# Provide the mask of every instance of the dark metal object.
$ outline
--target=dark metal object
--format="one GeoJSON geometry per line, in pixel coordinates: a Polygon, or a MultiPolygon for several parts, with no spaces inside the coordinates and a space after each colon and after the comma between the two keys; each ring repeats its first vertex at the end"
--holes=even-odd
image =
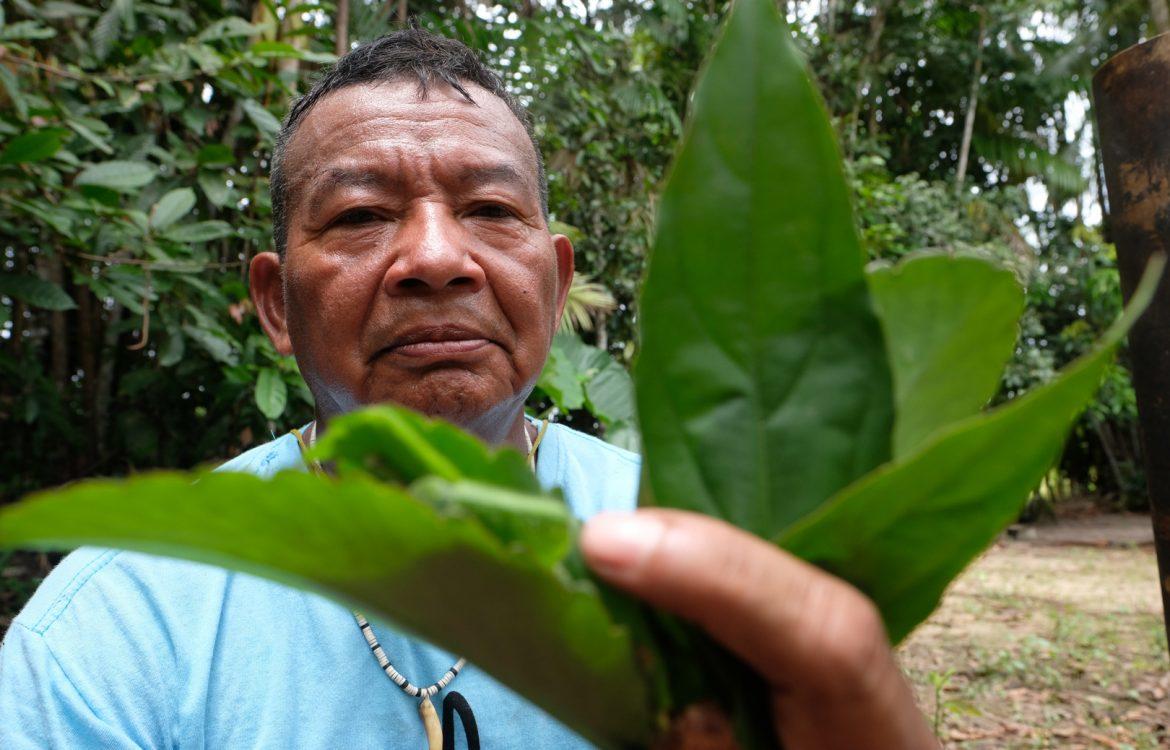
{"type": "MultiPolygon", "coordinates": [[[[1107,61],[1093,79],[1093,95],[1109,199],[1108,231],[1117,248],[1123,295],[1129,300],[1150,257],[1157,252],[1170,254],[1170,33],[1128,49],[1107,61]]],[[[1152,304],[1130,333],[1129,340],[1134,383],[1137,398],[1167,632],[1170,636],[1170,282],[1164,277],[1152,304]]]]}

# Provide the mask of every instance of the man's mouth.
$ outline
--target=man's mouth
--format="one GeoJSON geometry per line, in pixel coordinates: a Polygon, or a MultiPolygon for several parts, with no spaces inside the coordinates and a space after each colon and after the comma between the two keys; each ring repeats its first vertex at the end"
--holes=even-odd
{"type": "Polygon", "coordinates": [[[472,354],[494,342],[481,332],[459,326],[443,325],[418,328],[401,333],[387,346],[377,352],[374,359],[386,355],[425,359],[456,357],[472,354]]]}

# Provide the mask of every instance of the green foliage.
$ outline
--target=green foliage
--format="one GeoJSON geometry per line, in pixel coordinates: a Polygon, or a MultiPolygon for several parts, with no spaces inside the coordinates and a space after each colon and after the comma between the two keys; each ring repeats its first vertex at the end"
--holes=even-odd
{"type": "MultiPolygon", "coordinates": [[[[0,228],[6,241],[0,284],[5,394],[0,414],[11,441],[0,490],[5,495],[96,471],[122,473],[136,466],[186,466],[235,451],[269,432],[269,420],[308,421],[312,403],[293,363],[278,356],[257,328],[245,287],[247,260],[270,245],[266,173],[272,127],[291,95],[314,70],[304,59],[328,59],[329,40],[297,35],[293,23],[278,23],[260,3],[250,24],[235,4],[162,4],[115,0],[90,7],[59,2],[11,4],[0,30],[0,100],[11,105],[0,108],[0,228]]],[[[301,4],[304,13],[332,6],[301,4]]]]}
{"type": "Polygon", "coordinates": [[[41,161],[54,155],[61,148],[63,136],[69,132],[61,129],[41,129],[22,134],[11,140],[0,154],[0,164],[9,165],[41,161]]]}
{"type": "MultiPolygon", "coordinates": [[[[0,487],[4,496],[96,472],[117,474],[143,466],[184,466],[235,452],[274,430],[309,420],[312,402],[292,363],[282,361],[259,334],[245,289],[247,260],[270,247],[266,172],[272,133],[293,92],[303,90],[334,47],[333,3],[150,3],[134,0],[76,3],[15,1],[1,18],[0,113],[0,225],[6,238],[0,275],[37,278],[62,290],[77,306],[61,313],[0,291],[0,366],[6,374],[0,425],[16,438],[0,487]],[[272,424],[253,397],[257,380],[267,367],[282,374],[289,397],[280,425],[272,424]],[[192,208],[169,224],[164,195],[195,193],[192,208]]],[[[953,179],[978,43],[979,10],[952,4],[868,0],[854,5],[789,3],[797,45],[805,52],[842,140],[863,246],[872,258],[892,259],[921,250],[980,253],[1005,261],[1029,287],[1025,330],[1000,398],[1045,380],[1112,320],[1082,260],[1115,280],[1104,240],[1077,240],[1099,188],[1074,194],[1098,168],[1091,148],[1093,117],[1074,118],[1068,101],[1083,95],[1093,67],[1149,30],[1145,2],[1022,3],[1005,0],[983,5],[987,36],[967,185],[972,189],[956,196],[953,179]],[[1031,212],[1022,185],[1028,178],[1048,188],[1048,205],[1031,212]],[[1087,309],[1079,332],[1066,332],[1068,307],[1087,309]]],[[[576,228],[577,267],[614,294],[617,309],[588,316],[600,326],[581,335],[627,365],[636,358],[637,291],[650,242],[657,196],[687,115],[687,96],[727,3],[637,3],[621,0],[588,11],[509,0],[483,9],[418,0],[407,7],[423,25],[462,38],[498,69],[533,113],[549,169],[553,218],[576,228]]],[[[1141,484],[1123,359],[1092,413],[1100,421],[1081,425],[1061,467],[1086,490],[1113,494],[1141,484]]],[[[392,28],[395,6],[351,1],[349,39],[370,39],[392,28]]],[[[557,415],[627,445],[637,444],[633,427],[609,428],[585,404],[557,415]]],[[[538,392],[532,406],[543,413],[555,401],[538,392]]]]}
{"type": "Polygon", "coordinates": [[[11,298],[39,308],[58,311],[76,308],[74,301],[57,285],[35,276],[21,276],[13,274],[2,274],[0,278],[0,293],[11,298]]]}
{"type": "MultiPolygon", "coordinates": [[[[873,597],[895,642],[929,614],[948,582],[1014,518],[1022,501],[1051,465],[1076,414],[1087,404],[1119,341],[1152,295],[1163,268],[1150,269],[1128,310],[1094,350],[1044,385],[989,412],[977,413],[1007,352],[1011,322],[999,319],[985,332],[966,319],[988,297],[1020,309],[1008,276],[969,258],[921,257],[867,278],[827,117],[770,0],[739,0],[697,93],[695,114],[666,192],[642,310],[643,354],[637,368],[637,399],[646,448],[643,503],[711,512],[844,577],[873,597]],[[925,374],[970,366],[975,377],[952,376],[906,391],[925,374]],[[943,416],[921,413],[954,400],[943,416]],[[729,281],[747,293],[729,297],[729,281]]],[[[335,419],[314,454],[337,468],[337,479],[290,471],[267,483],[249,476],[155,474],[119,482],[93,480],[0,510],[0,545],[57,548],[82,543],[113,544],[227,565],[310,588],[377,613],[469,658],[606,748],[644,745],[668,715],[698,699],[715,700],[733,715],[744,749],[775,747],[764,691],[737,661],[682,623],[644,610],[591,582],[573,546],[574,525],[559,500],[540,492],[519,453],[493,452],[459,430],[397,408],[381,407],[335,419]]],[[[604,352],[565,352],[570,362],[584,353],[602,369],[604,352]]]]}
{"type": "Polygon", "coordinates": [[[585,343],[574,334],[560,332],[554,338],[547,363],[537,383],[537,393],[550,399],[553,409],[563,413],[584,409],[597,420],[603,428],[606,439],[624,447],[636,450],[638,443],[632,381],[626,369],[605,351],[585,343]]]}
{"type": "Polygon", "coordinates": [[[255,400],[258,408],[269,420],[276,420],[282,415],[286,408],[288,395],[286,385],[279,372],[275,368],[267,367],[260,371],[255,388],[255,400]]]}
{"type": "MultiPolygon", "coordinates": [[[[566,301],[560,331],[593,331],[595,323],[594,317],[612,313],[616,307],[616,302],[607,289],[580,272],[575,272],[566,301]]],[[[565,225],[557,226],[555,222],[549,231],[560,232],[562,228],[571,229],[565,225]]]]}

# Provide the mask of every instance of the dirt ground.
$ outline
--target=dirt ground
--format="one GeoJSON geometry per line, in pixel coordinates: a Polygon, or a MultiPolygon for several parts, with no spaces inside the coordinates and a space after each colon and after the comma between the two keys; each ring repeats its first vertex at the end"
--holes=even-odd
{"type": "Polygon", "coordinates": [[[1116,516],[1019,529],[1016,538],[1004,537],[953,584],[938,611],[903,644],[898,653],[923,707],[947,748],[1170,748],[1170,671],[1153,548],[1149,544],[1149,518],[1116,516]]]}

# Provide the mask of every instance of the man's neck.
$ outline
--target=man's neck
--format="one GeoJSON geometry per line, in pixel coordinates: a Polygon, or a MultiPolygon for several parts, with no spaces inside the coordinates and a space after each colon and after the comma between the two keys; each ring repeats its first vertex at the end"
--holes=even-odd
{"type": "MultiPolygon", "coordinates": [[[[489,412],[478,419],[458,426],[476,436],[490,445],[497,446],[507,445],[526,455],[535,431],[526,419],[522,406],[507,416],[497,413],[489,412]]],[[[317,412],[311,434],[313,439],[319,438],[327,428],[330,416],[317,412]]]]}

